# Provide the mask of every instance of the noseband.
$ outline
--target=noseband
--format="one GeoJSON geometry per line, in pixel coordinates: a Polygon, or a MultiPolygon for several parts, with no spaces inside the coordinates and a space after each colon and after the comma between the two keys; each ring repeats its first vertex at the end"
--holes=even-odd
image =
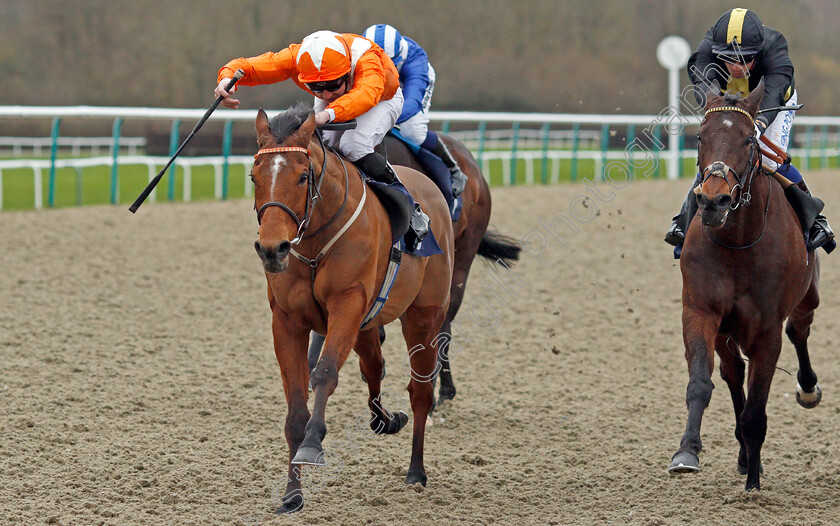
{"type": "Polygon", "coordinates": [[[297,214],[286,205],[278,201],[269,201],[260,206],[256,213],[258,224],[261,224],[261,216],[264,210],[270,207],[277,207],[287,212],[294,221],[298,229],[294,239],[290,242],[293,247],[300,243],[311,220],[313,210],[317,202],[321,198],[320,189],[326,171],[327,161],[327,153],[321,135],[317,133],[318,139],[324,153],[324,161],[316,184],[314,172],[309,150],[301,147],[277,147],[260,149],[254,156],[255,159],[264,154],[288,152],[297,152],[304,153],[309,161],[309,168],[307,174],[307,199],[303,219],[298,218],[297,214]]]}
{"type": "MultiPolygon", "coordinates": [[[[702,170],[702,178],[700,185],[710,178],[714,176],[723,178],[729,186],[731,196],[737,188],[739,191],[739,199],[734,199],[730,209],[735,211],[740,205],[749,206],[751,199],[750,189],[753,177],[758,170],[760,159],[759,150],[755,136],[751,136],[749,140],[750,148],[750,154],[745,167],[740,173],[721,161],[714,161],[702,170]],[[731,172],[736,180],[736,185],[731,185],[726,175],[731,172]]],[[[746,110],[733,106],[721,106],[707,110],[704,115],[704,119],[710,113],[725,111],[732,111],[740,113],[748,117],[753,125],[755,120],[746,110]]]]}

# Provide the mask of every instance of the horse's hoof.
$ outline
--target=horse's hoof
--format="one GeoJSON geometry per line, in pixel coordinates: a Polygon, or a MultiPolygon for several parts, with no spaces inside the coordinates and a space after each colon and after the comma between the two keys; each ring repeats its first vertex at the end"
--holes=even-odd
{"type": "Polygon", "coordinates": [[[304,500],[301,494],[297,494],[292,497],[284,500],[281,506],[275,509],[275,515],[282,515],[289,514],[301,511],[304,507],[304,500]]]}
{"type": "Polygon", "coordinates": [[[399,432],[408,422],[409,418],[408,414],[403,411],[400,411],[390,419],[387,429],[385,432],[387,434],[395,434],[399,432]]]}
{"type": "MultiPolygon", "coordinates": [[[[747,475],[748,471],[748,466],[742,466],[739,462],[737,470],[740,475],[747,475]]],[[[763,464],[762,462],[759,467],[759,473],[762,474],[764,473],[763,464]]]]}
{"type": "Polygon", "coordinates": [[[807,409],[815,408],[820,403],[822,395],[821,389],[818,384],[816,384],[813,391],[809,393],[804,391],[799,384],[797,384],[796,401],[803,407],[807,409]]]}
{"type": "Polygon", "coordinates": [[[406,484],[410,486],[414,485],[419,483],[422,487],[425,487],[427,482],[427,477],[424,471],[420,470],[414,471],[409,471],[406,476],[406,484]]]}
{"type": "Polygon", "coordinates": [[[678,451],[672,459],[671,464],[667,471],[672,474],[677,473],[694,473],[700,471],[699,462],[699,457],[691,451],[678,451]]]}
{"type": "Polygon", "coordinates": [[[295,456],[290,463],[300,465],[305,465],[324,466],[326,463],[323,450],[311,447],[300,447],[297,451],[295,456]]]}
{"type": "Polygon", "coordinates": [[[439,392],[439,397],[441,401],[446,400],[453,400],[456,395],[456,390],[454,386],[447,386],[441,385],[439,392]]]}
{"type": "Polygon", "coordinates": [[[755,491],[760,491],[760,482],[756,480],[753,484],[748,481],[745,486],[745,490],[746,492],[755,491]]]}

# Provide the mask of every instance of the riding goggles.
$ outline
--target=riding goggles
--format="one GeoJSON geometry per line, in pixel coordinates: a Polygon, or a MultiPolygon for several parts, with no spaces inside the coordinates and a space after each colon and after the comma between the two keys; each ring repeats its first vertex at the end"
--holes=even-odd
{"type": "Polygon", "coordinates": [[[309,83],[306,84],[308,89],[314,93],[320,93],[326,91],[334,92],[340,89],[345,83],[347,79],[347,75],[346,75],[334,80],[309,83]]]}

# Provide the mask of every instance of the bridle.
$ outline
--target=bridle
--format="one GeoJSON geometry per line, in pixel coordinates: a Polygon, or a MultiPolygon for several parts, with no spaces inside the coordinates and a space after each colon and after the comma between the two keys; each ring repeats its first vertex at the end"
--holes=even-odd
{"type": "MultiPolygon", "coordinates": [[[[760,170],[761,153],[755,135],[749,136],[750,154],[745,167],[740,174],[722,161],[714,161],[703,169],[701,185],[710,177],[714,176],[723,178],[730,187],[730,196],[734,193],[735,189],[739,189],[739,199],[734,199],[729,209],[734,211],[741,205],[748,206],[751,202],[751,186],[754,174],[760,170]],[[736,180],[736,185],[731,185],[725,175],[730,171],[736,180]],[[746,185],[742,182],[746,176],[746,185]]],[[[725,248],[738,250],[751,248],[760,242],[766,229],[770,200],[770,196],[768,193],[764,214],[764,220],[762,230],[757,239],[751,243],[740,246],[731,246],[718,240],[707,227],[706,230],[713,242],[725,248]]],[[[755,121],[751,114],[744,109],[733,106],[721,106],[708,109],[704,115],[704,121],[708,114],[715,112],[732,111],[740,113],[748,117],[753,125],[755,121]]],[[[772,192],[772,185],[768,178],[769,191],[772,192]]]]}
{"type": "Polygon", "coordinates": [[[257,208],[255,202],[255,207],[258,224],[261,224],[261,216],[265,209],[272,207],[277,207],[285,211],[294,221],[298,229],[296,235],[289,243],[293,246],[298,245],[303,239],[314,236],[321,232],[339,216],[346,205],[349,190],[347,170],[345,166],[345,195],[341,206],[334,216],[317,230],[307,235],[306,231],[311,221],[314,207],[321,198],[320,189],[326,172],[328,156],[326,147],[323,141],[320,131],[315,131],[323,152],[324,160],[316,182],[313,166],[309,150],[301,147],[276,147],[260,149],[254,156],[255,160],[261,155],[274,153],[295,152],[304,153],[309,161],[309,168],[307,174],[307,200],[302,220],[288,205],[278,201],[269,201],[257,208]]]}
{"type": "MultiPolygon", "coordinates": [[[[744,168],[740,173],[721,161],[714,161],[704,168],[701,173],[702,177],[700,185],[713,176],[720,177],[726,181],[730,191],[730,195],[734,195],[735,189],[739,190],[739,198],[730,205],[730,210],[736,210],[740,205],[749,206],[751,199],[751,186],[753,177],[760,167],[760,153],[755,135],[749,137],[750,155],[744,168]],[[733,186],[725,175],[731,172],[736,181],[733,186]],[[746,183],[743,182],[746,177],[746,183]]],[[[735,106],[721,106],[708,109],[704,115],[704,120],[710,113],[726,111],[738,112],[750,119],[751,124],[754,124],[754,120],[750,113],[743,109],[735,106]]]]}

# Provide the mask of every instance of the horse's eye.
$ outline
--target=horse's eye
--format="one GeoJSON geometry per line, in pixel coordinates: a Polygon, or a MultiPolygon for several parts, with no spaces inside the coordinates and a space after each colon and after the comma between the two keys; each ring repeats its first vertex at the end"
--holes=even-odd
{"type": "Polygon", "coordinates": [[[748,146],[752,143],[752,137],[747,137],[749,138],[745,139],[745,145],[748,146]]]}
{"type": "Polygon", "coordinates": [[[255,179],[254,178],[253,173],[250,173],[249,176],[250,179],[253,184],[256,185],[255,179]]]}
{"type": "Polygon", "coordinates": [[[308,175],[308,171],[301,174],[301,175],[298,182],[299,185],[302,184],[307,181],[308,175]]]}

